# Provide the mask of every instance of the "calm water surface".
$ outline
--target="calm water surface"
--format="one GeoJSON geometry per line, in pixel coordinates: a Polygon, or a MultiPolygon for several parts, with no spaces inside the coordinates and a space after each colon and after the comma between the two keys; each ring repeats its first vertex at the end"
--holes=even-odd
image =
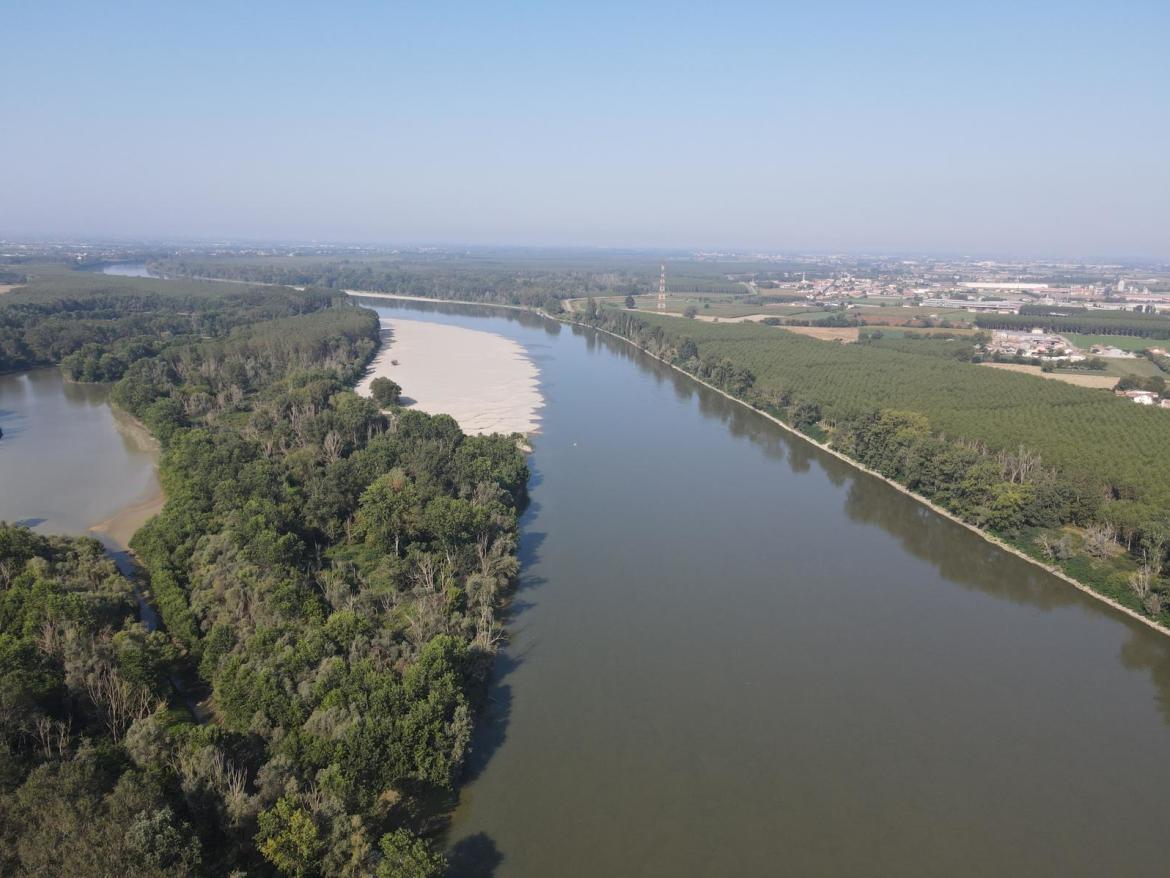
{"type": "Polygon", "coordinates": [[[40,369],[16,374],[0,375],[0,426],[4,434],[0,441],[0,520],[24,522],[42,532],[80,534],[126,508],[158,493],[154,451],[136,435],[135,427],[109,407],[107,387],[66,382],[57,369],[40,369]]]}
{"type": "Polygon", "coordinates": [[[723,398],[611,339],[502,312],[366,300],[383,313],[496,331],[523,343],[540,366],[546,403],[533,457],[532,503],[522,521],[523,579],[515,599],[511,644],[499,660],[489,713],[478,729],[471,771],[448,839],[457,874],[510,876],[907,875],[1166,875],[1163,829],[1170,821],[1170,640],[1111,610],[723,398]]]}

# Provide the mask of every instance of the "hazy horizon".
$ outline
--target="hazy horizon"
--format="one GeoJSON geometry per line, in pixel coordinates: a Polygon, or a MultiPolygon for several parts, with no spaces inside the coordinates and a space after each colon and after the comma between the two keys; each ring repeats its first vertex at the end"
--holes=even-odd
{"type": "Polygon", "coordinates": [[[370,5],[329,12],[273,5],[170,7],[51,4],[6,10],[7,44],[0,66],[9,87],[0,98],[0,237],[356,242],[409,245],[651,249],[1084,258],[1170,258],[1164,211],[1170,192],[1166,158],[1170,62],[1160,42],[1170,28],[1170,10],[1157,3],[1041,4],[1022,11],[1004,3],[957,10],[930,4],[798,6],[731,4],[711,13],[696,7],[603,4],[551,9],[538,4],[370,5]]]}

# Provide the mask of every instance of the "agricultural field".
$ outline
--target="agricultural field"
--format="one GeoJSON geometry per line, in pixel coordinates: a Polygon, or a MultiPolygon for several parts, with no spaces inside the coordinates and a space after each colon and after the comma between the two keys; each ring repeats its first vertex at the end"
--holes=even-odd
{"type": "MultiPolygon", "coordinates": [[[[811,311],[804,303],[769,302],[752,304],[742,301],[742,297],[726,295],[707,295],[668,293],[666,313],[680,316],[687,307],[695,307],[700,315],[721,318],[738,318],[763,314],[781,317],[812,314],[822,318],[827,312],[819,310],[811,311]]],[[[635,295],[636,309],[650,312],[657,312],[657,295],[635,295]]],[[[609,299],[620,306],[621,300],[609,299]]]]}
{"type": "Polygon", "coordinates": [[[960,326],[941,329],[906,327],[877,327],[882,333],[885,338],[924,339],[933,339],[940,334],[945,334],[965,339],[984,331],[968,326],[960,326]]]}
{"type": "Polygon", "coordinates": [[[1093,345],[1109,346],[1137,353],[1152,347],[1167,348],[1167,342],[1148,338],[1123,335],[1094,335],[1074,333],[1067,333],[1063,335],[1076,347],[1086,351],[1093,345]]]}
{"type": "Polygon", "coordinates": [[[1122,377],[1129,375],[1141,377],[1153,377],[1165,374],[1151,361],[1143,357],[1134,359],[1122,358],[1102,358],[1107,365],[1101,374],[1122,377]]]}
{"type": "Polygon", "coordinates": [[[857,341],[859,333],[858,327],[820,327],[784,326],[782,330],[822,341],[831,341],[851,343],[857,341]]]}
{"type": "Polygon", "coordinates": [[[870,305],[851,309],[850,313],[859,315],[867,325],[903,325],[913,321],[929,321],[937,324],[945,322],[957,327],[974,327],[973,315],[969,312],[953,309],[926,308],[919,306],[878,306],[870,305]]]}
{"type": "Polygon", "coordinates": [[[751,370],[755,378],[754,391],[765,398],[785,395],[818,403],[827,422],[875,409],[914,411],[925,416],[934,430],[1001,449],[1028,448],[1040,453],[1045,463],[1090,480],[1105,479],[1121,496],[1170,510],[1170,413],[1141,407],[1107,393],[1058,381],[1038,381],[1010,370],[991,369],[943,357],[916,354],[864,344],[832,345],[758,324],[683,323],[675,319],[646,314],[645,322],[693,339],[701,356],[714,355],[751,370]]]}
{"type": "Polygon", "coordinates": [[[1040,378],[1060,381],[1077,386],[1100,389],[1112,389],[1117,383],[1117,376],[1113,376],[1100,372],[1073,372],[1061,369],[1048,372],[1043,371],[1041,367],[1024,364],[984,362],[980,365],[992,368],[1030,375],[1040,378]]]}
{"type": "MultiPolygon", "coordinates": [[[[764,308],[760,305],[749,305],[738,302],[733,297],[691,296],[669,293],[666,305],[666,313],[680,316],[687,307],[695,307],[700,314],[710,317],[731,318],[747,316],[761,312],[764,308]]],[[[638,309],[653,312],[658,308],[656,295],[634,297],[638,309]]]]}

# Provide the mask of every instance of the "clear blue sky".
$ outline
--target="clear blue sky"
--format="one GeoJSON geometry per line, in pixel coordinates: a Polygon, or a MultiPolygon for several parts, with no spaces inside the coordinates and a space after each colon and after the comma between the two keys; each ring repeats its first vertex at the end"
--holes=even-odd
{"type": "Polygon", "coordinates": [[[285,238],[398,242],[693,246],[810,250],[1170,256],[1170,2],[672,3],[59,3],[1,1],[0,16],[0,234],[285,238]]]}

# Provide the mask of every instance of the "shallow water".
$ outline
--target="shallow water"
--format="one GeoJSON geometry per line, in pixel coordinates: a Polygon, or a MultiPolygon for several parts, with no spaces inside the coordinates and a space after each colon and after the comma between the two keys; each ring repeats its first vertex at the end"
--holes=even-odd
{"type": "MultiPolygon", "coordinates": [[[[0,376],[0,514],[0,520],[24,522],[44,533],[87,534],[90,528],[158,493],[155,452],[131,421],[113,411],[108,403],[109,387],[70,383],[54,368],[0,376]]],[[[112,548],[123,548],[101,534],[97,535],[112,548]]]]}
{"type": "Polygon", "coordinates": [[[501,310],[365,301],[384,315],[425,319],[498,332],[523,344],[540,366],[545,406],[533,456],[532,502],[522,521],[523,574],[510,623],[513,639],[501,657],[448,843],[457,876],[639,875],[1153,875],[1166,873],[1160,828],[1170,819],[1170,640],[1125,617],[739,406],[612,339],[501,310]]]}

